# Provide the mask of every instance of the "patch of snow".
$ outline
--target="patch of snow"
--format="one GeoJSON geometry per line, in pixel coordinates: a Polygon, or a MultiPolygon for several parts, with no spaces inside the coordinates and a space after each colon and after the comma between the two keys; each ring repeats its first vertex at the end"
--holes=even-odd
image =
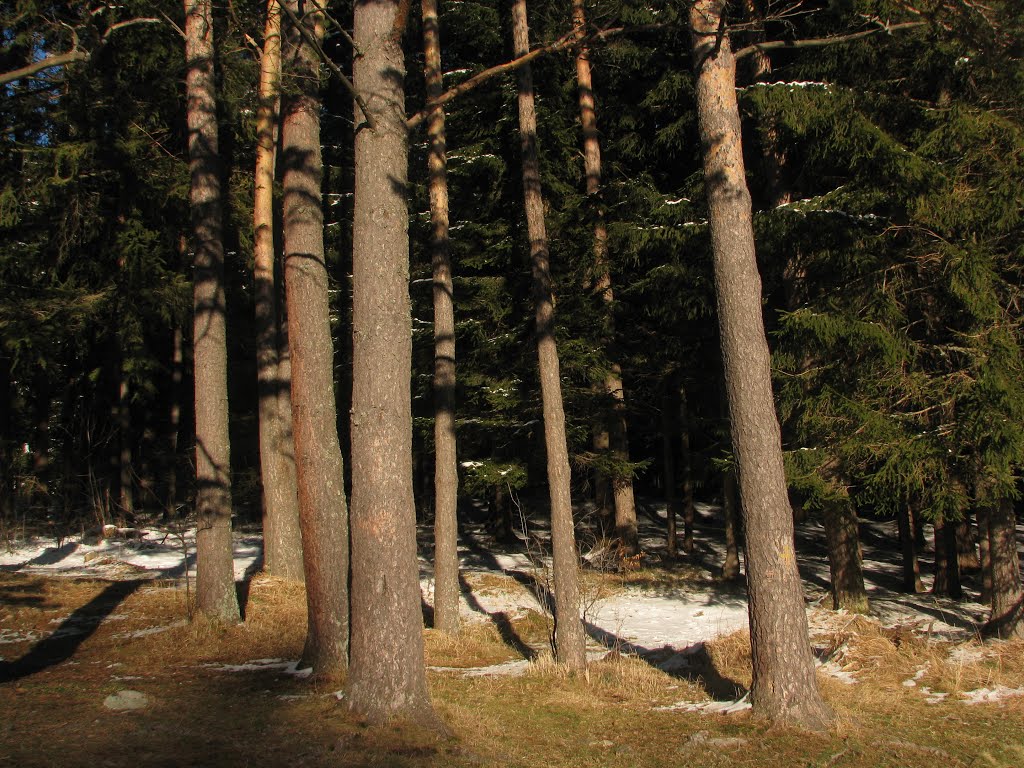
{"type": "Polygon", "coordinates": [[[167,625],[154,626],[143,629],[130,632],[115,634],[112,638],[119,639],[136,639],[161,633],[176,627],[184,626],[188,623],[183,619],[167,625]]]}
{"type": "Polygon", "coordinates": [[[748,693],[736,701],[716,701],[694,702],[684,701],[669,705],[656,707],[656,711],[679,711],[722,714],[727,715],[746,711],[752,709],[748,693]]]}
{"type": "Polygon", "coordinates": [[[946,692],[936,692],[926,686],[920,688],[922,694],[926,697],[925,699],[926,703],[935,704],[943,702],[950,694],[946,692]]]}
{"type": "Polygon", "coordinates": [[[995,703],[1008,698],[1024,696],[1024,688],[1019,688],[1013,689],[998,684],[995,688],[983,688],[960,693],[963,703],[970,705],[984,703],[995,703]]]}
{"type": "Polygon", "coordinates": [[[504,676],[522,676],[529,668],[532,662],[525,660],[514,660],[484,667],[459,668],[455,667],[429,667],[430,671],[455,673],[465,677],[504,676]]]}
{"type": "Polygon", "coordinates": [[[202,666],[220,671],[230,672],[279,671],[300,678],[308,678],[312,673],[312,667],[299,668],[299,661],[290,661],[277,658],[255,659],[241,664],[208,663],[202,666]]]}

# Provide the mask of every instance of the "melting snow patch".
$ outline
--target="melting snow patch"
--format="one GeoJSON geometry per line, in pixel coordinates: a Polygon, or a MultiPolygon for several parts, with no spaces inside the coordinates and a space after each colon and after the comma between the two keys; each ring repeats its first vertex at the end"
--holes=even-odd
{"type": "Polygon", "coordinates": [[[912,678],[903,681],[902,685],[905,687],[915,687],[927,672],[928,666],[926,663],[924,666],[920,667],[912,678]]]}
{"type": "Polygon", "coordinates": [[[228,672],[271,671],[280,671],[301,678],[309,677],[312,673],[312,667],[298,668],[300,661],[289,661],[277,658],[267,658],[254,660],[240,664],[223,664],[213,663],[202,666],[228,672]]]}
{"type": "Polygon", "coordinates": [[[833,660],[818,664],[819,669],[830,677],[834,678],[847,685],[854,685],[859,682],[852,671],[843,669],[837,662],[833,660]]]}
{"type": "Polygon", "coordinates": [[[707,713],[734,714],[751,709],[751,704],[749,700],[749,693],[738,700],[729,702],[718,701],[698,702],[689,702],[685,701],[670,705],[654,708],[658,711],[682,711],[707,713]]]}
{"type": "Polygon", "coordinates": [[[940,692],[932,691],[929,687],[925,686],[920,689],[925,696],[926,703],[933,704],[941,703],[943,701],[950,695],[945,692],[940,692]]]}
{"type": "Polygon", "coordinates": [[[117,639],[135,639],[157,634],[164,632],[173,628],[186,625],[186,620],[180,620],[167,625],[159,626],[155,626],[136,631],[116,634],[113,637],[117,639]]]}
{"type": "Polygon", "coordinates": [[[1024,688],[1011,689],[1005,686],[998,685],[994,688],[983,688],[960,693],[964,704],[994,703],[1003,699],[1015,697],[1024,696],[1024,688]]]}
{"type": "Polygon", "coordinates": [[[503,676],[522,676],[527,670],[531,662],[524,660],[515,660],[485,667],[460,668],[456,667],[430,667],[430,671],[441,672],[450,672],[457,673],[464,677],[503,676]]]}

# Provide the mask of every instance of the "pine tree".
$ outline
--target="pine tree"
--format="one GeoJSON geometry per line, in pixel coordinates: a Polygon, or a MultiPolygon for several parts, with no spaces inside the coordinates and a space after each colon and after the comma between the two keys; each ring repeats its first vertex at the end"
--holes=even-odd
{"type": "Polygon", "coordinates": [[[411,375],[411,332],[406,188],[408,156],[401,39],[405,28],[404,11],[396,1],[355,5],[354,41],[359,54],[354,61],[353,82],[367,107],[355,140],[355,206],[353,226],[352,497],[351,513],[352,585],[351,661],[346,691],[350,708],[377,722],[396,717],[438,726],[426,685],[415,533],[411,448],[412,419],[409,383],[411,375]]]}
{"type": "Polygon", "coordinates": [[[256,161],[253,208],[255,294],[260,456],[263,495],[265,568],[273,575],[295,581],[303,580],[301,537],[291,421],[290,356],[281,353],[283,344],[278,323],[278,287],[275,282],[274,215],[273,210],[276,143],[280,112],[281,46],[281,12],[279,0],[268,0],[260,75],[259,98],[256,120],[256,161]]]}
{"type": "Polygon", "coordinates": [[[216,115],[216,97],[213,72],[213,21],[208,0],[185,0],[186,50],[191,198],[194,227],[194,309],[195,409],[198,532],[197,537],[197,608],[209,617],[223,621],[238,621],[239,609],[234,584],[231,524],[230,446],[228,433],[227,358],[226,348],[221,186],[216,115]]]}
{"type": "MultiPolygon", "coordinates": [[[[428,169],[432,234],[432,262],[434,321],[434,419],[435,479],[434,627],[444,632],[457,635],[460,626],[459,607],[459,573],[457,509],[458,481],[454,403],[455,387],[455,324],[453,304],[453,285],[448,243],[449,217],[445,116],[444,109],[438,106],[427,117],[428,149],[428,169]]],[[[427,100],[439,98],[443,91],[438,14],[436,0],[422,0],[422,15],[425,59],[424,70],[427,100]]]]}
{"type": "MultiPolygon", "coordinates": [[[[582,672],[586,669],[585,640],[579,612],[578,561],[576,549],[570,489],[570,475],[559,369],[559,360],[554,333],[554,317],[548,244],[545,226],[539,162],[537,152],[537,129],[531,68],[527,65],[519,69],[519,116],[523,182],[534,285],[537,343],[544,424],[551,517],[552,565],[555,594],[555,633],[556,657],[570,672],[582,672]]],[[[515,55],[522,56],[529,51],[529,33],[525,0],[516,0],[513,6],[513,30],[515,55]]]]}
{"type": "MultiPolygon", "coordinates": [[[[349,643],[348,540],[348,511],[345,498],[343,461],[337,432],[327,271],[325,262],[321,195],[322,165],[320,133],[319,60],[310,40],[323,38],[323,13],[310,8],[298,22],[306,26],[308,38],[293,24],[289,26],[284,57],[292,86],[283,108],[281,160],[284,190],[283,209],[284,265],[287,298],[288,336],[292,375],[292,411],[299,510],[307,600],[308,629],[303,658],[320,678],[336,678],[346,669],[349,643]]],[[[285,0],[296,19],[302,10],[298,0],[285,0]]]]}
{"type": "Polygon", "coordinates": [[[802,587],[795,556],[792,521],[786,490],[779,429],[772,396],[768,350],[761,314],[761,283],[755,257],[750,198],[744,175],[738,107],[735,98],[735,67],[728,36],[720,35],[723,0],[697,0],[690,13],[697,87],[697,102],[705,164],[705,176],[715,264],[715,278],[733,445],[738,462],[740,498],[746,527],[750,628],[753,663],[752,700],[756,713],[771,720],[813,729],[825,728],[833,717],[817,688],[807,626],[802,587]]]}

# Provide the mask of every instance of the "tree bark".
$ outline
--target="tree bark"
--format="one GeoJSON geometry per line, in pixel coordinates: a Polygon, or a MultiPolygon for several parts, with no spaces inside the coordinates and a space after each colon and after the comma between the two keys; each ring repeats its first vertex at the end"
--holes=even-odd
{"type": "Polygon", "coordinates": [[[992,612],[985,631],[1004,639],[1024,639],[1024,590],[1022,586],[1014,506],[1012,500],[1004,498],[989,508],[988,528],[992,575],[992,612]]]}
{"type": "MultiPolygon", "coordinates": [[[[587,201],[594,220],[594,238],[593,242],[595,291],[603,299],[605,316],[605,343],[610,344],[614,338],[614,301],[608,251],[608,239],[601,194],[602,165],[591,68],[589,46],[582,42],[577,48],[575,61],[582,132],[587,201]]],[[[595,449],[606,446],[620,465],[629,462],[628,431],[624,390],[620,365],[614,360],[604,379],[604,388],[613,405],[603,424],[599,421],[594,438],[595,449]]],[[[621,544],[622,554],[627,557],[635,555],[639,548],[635,500],[631,475],[598,479],[598,487],[606,500],[606,484],[610,482],[614,504],[616,534],[621,544]]],[[[585,34],[586,20],[584,0],[572,0],[573,26],[581,40],[585,34]]]]}
{"type": "Polygon", "coordinates": [[[957,599],[962,598],[962,593],[955,540],[955,525],[938,517],[933,524],[935,555],[935,564],[932,594],[947,596],[957,599]]]}
{"type": "Polygon", "coordinates": [[[980,595],[980,602],[991,605],[993,596],[993,563],[991,553],[991,538],[989,521],[991,516],[989,505],[978,505],[976,514],[979,538],[979,556],[981,580],[980,595]]]}
{"type": "Polygon", "coordinates": [[[825,729],[834,716],[817,689],[801,582],[793,542],[793,523],[784,476],[780,431],[771,389],[770,358],[761,311],[761,284],[756,262],[750,196],[746,184],[741,144],[740,120],[735,92],[735,62],[722,23],[723,0],[697,0],[690,12],[695,67],[698,120],[703,148],[706,193],[708,200],[720,332],[731,421],[732,441],[738,465],[740,497],[746,530],[750,628],[753,666],[751,697],[756,715],[808,729],[825,729]]]}
{"type": "MultiPolygon", "coordinates": [[[[456,377],[453,289],[449,251],[449,219],[445,119],[444,108],[436,107],[427,117],[428,153],[428,178],[431,208],[434,327],[434,376],[433,383],[435,408],[434,515],[435,554],[434,559],[434,628],[455,635],[460,629],[459,604],[459,574],[457,508],[458,480],[454,401],[456,377]]],[[[421,0],[425,59],[424,70],[428,100],[439,98],[443,92],[437,0],[421,0]]]]}
{"type": "Polygon", "coordinates": [[[230,456],[222,214],[221,171],[218,142],[213,53],[213,29],[210,0],[185,0],[187,120],[188,124],[194,252],[194,353],[197,498],[197,567],[196,598],[198,610],[212,619],[229,622],[240,619],[234,580],[231,523],[232,506],[230,476],[230,456]]]}
{"type": "Polygon", "coordinates": [[[679,430],[678,415],[678,398],[675,383],[670,381],[667,386],[663,399],[662,416],[663,462],[663,478],[665,489],[667,525],[667,555],[671,560],[678,556],[677,528],[677,520],[682,511],[682,501],[679,495],[676,477],[676,458],[674,448],[677,443],[679,430]]]}
{"type": "MultiPolygon", "coordinates": [[[[168,520],[176,517],[178,500],[177,456],[181,416],[182,385],[184,370],[183,330],[176,324],[172,332],[172,342],[170,406],[167,435],[168,457],[166,468],[167,477],[166,498],[164,517],[168,520]]],[[[182,249],[187,252],[187,246],[183,237],[182,249]]]]}
{"type": "Polygon", "coordinates": [[[426,685],[416,544],[412,469],[411,354],[407,188],[407,137],[403,83],[405,64],[400,40],[404,25],[398,1],[382,0],[375,3],[358,3],[355,8],[354,35],[357,54],[353,69],[355,87],[364,99],[375,127],[357,126],[355,142],[355,204],[353,226],[353,331],[352,450],[352,637],[347,699],[352,709],[375,723],[395,717],[438,726],[426,685]]]}
{"type": "Polygon", "coordinates": [[[864,581],[857,515],[848,499],[844,499],[829,503],[824,511],[824,523],[828,545],[833,603],[833,609],[838,610],[843,609],[853,613],[867,613],[869,609],[868,599],[864,581]]]}
{"type": "MultiPolygon", "coordinates": [[[[579,567],[576,549],[570,486],[570,473],[558,357],[554,331],[554,309],[549,255],[537,144],[537,126],[531,66],[527,65],[518,70],[518,106],[524,194],[532,267],[539,373],[541,389],[551,513],[553,576],[555,591],[555,639],[557,660],[572,673],[582,672],[586,669],[585,638],[579,612],[579,567]]],[[[529,49],[529,32],[525,0],[513,0],[512,23],[515,57],[523,56],[529,49]]]]}
{"type": "MultiPolygon", "coordinates": [[[[283,170],[283,228],[286,296],[292,383],[292,407],[298,504],[308,611],[308,625],[303,661],[312,666],[316,676],[330,679],[338,677],[347,665],[349,628],[348,615],[348,518],[344,488],[344,469],[337,430],[333,375],[333,344],[330,330],[328,280],[324,253],[321,184],[323,169],[320,140],[319,61],[313,48],[293,25],[287,32],[285,59],[294,82],[283,111],[281,159],[283,170]]],[[[304,17],[316,40],[323,35],[323,14],[309,10],[304,17]]],[[[287,0],[297,12],[300,0],[287,0]]]]}
{"type": "Polygon", "coordinates": [[[278,0],[268,0],[256,119],[256,162],[254,176],[254,293],[259,425],[260,464],[263,495],[264,567],[271,575],[293,581],[304,579],[294,449],[291,424],[290,380],[284,377],[280,359],[281,341],[278,320],[273,205],[276,133],[280,112],[281,44],[281,9],[278,0]]]}
{"type": "Polygon", "coordinates": [[[742,527],[739,512],[739,506],[737,496],[737,484],[734,470],[730,469],[724,472],[722,477],[723,489],[723,512],[725,529],[726,549],[726,557],[723,564],[722,573],[722,578],[727,581],[739,580],[741,574],[739,553],[742,527]]]}
{"type": "Polygon", "coordinates": [[[118,393],[118,406],[119,472],[120,485],[119,504],[122,513],[129,520],[133,517],[135,509],[133,486],[133,481],[131,421],[131,413],[129,397],[130,391],[130,386],[122,360],[118,393]]]}
{"type": "Polygon", "coordinates": [[[914,515],[913,508],[908,502],[897,514],[897,519],[902,556],[903,590],[909,593],[916,594],[924,591],[920,575],[920,569],[914,532],[914,515]]]}
{"type": "Polygon", "coordinates": [[[694,500],[693,475],[693,464],[690,435],[690,424],[687,399],[685,389],[680,389],[680,447],[681,455],[683,520],[684,524],[683,549],[688,554],[694,552],[694,526],[696,514],[694,500]]]}

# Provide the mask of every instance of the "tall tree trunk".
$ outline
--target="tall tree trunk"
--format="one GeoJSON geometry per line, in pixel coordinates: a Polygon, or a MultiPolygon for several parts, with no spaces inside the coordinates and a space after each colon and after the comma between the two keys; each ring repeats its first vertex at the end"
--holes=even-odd
{"type": "Polygon", "coordinates": [[[702,144],[714,262],[717,303],[730,414],[732,441],[737,459],[741,503],[746,530],[750,628],[753,664],[752,701],[756,715],[806,728],[824,729],[834,716],[817,689],[801,582],[794,547],[792,514],[788,500],[783,467],[780,431],[771,389],[770,358],[761,311],[761,284],[756,265],[750,196],[746,184],[741,144],[740,120],[735,92],[735,61],[722,26],[723,0],[697,0],[691,10],[698,118],[702,144]]]}
{"type": "Polygon", "coordinates": [[[978,570],[980,565],[975,532],[971,522],[971,516],[969,511],[965,511],[963,519],[957,522],[955,526],[955,537],[958,565],[961,574],[978,570]]]}
{"type": "Polygon", "coordinates": [[[278,0],[268,0],[256,119],[256,153],[254,203],[254,294],[259,423],[260,464],[263,497],[264,566],[271,575],[293,581],[304,579],[294,450],[291,423],[290,381],[282,376],[275,268],[273,193],[275,170],[276,129],[280,112],[281,43],[281,8],[278,0]]]}
{"type": "Polygon", "coordinates": [[[119,505],[122,513],[129,521],[134,514],[135,503],[133,489],[132,442],[132,428],[131,411],[129,398],[130,386],[122,360],[119,383],[117,416],[119,448],[119,472],[120,484],[119,505]]]}
{"type": "Polygon", "coordinates": [[[683,549],[688,554],[694,552],[694,526],[696,514],[694,499],[693,476],[693,464],[690,435],[690,424],[688,404],[685,389],[681,389],[679,418],[680,422],[680,437],[682,484],[682,497],[684,526],[683,549]]]}
{"type": "Polygon", "coordinates": [[[992,574],[992,612],[985,631],[1005,639],[1024,639],[1024,591],[1022,585],[1016,528],[1016,517],[1012,500],[1004,498],[989,508],[988,527],[992,574]]]}
{"type": "Polygon", "coordinates": [[[899,536],[902,552],[903,590],[912,594],[920,593],[924,591],[920,575],[920,569],[914,532],[914,515],[913,506],[908,502],[897,513],[899,536]]]}
{"type": "MultiPolygon", "coordinates": [[[[523,182],[528,233],[531,254],[535,307],[539,373],[541,389],[550,501],[556,624],[555,639],[557,660],[571,672],[582,672],[586,669],[585,638],[579,612],[578,559],[576,549],[570,486],[570,473],[558,357],[554,331],[554,311],[548,246],[537,144],[537,127],[531,66],[525,65],[518,70],[518,100],[523,182]]],[[[513,0],[512,23],[515,57],[524,56],[529,50],[529,32],[525,0],[513,0]]]]}
{"type": "MultiPolygon", "coordinates": [[[[439,106],[427,117],[429,186],[431,208],[434,323],[434,390],[435,416],[434,505],[435,573],[434,628],[450,634],[459,632],[459,563],[457,547],[457,498],[458,486],[454,399],[456,378],[453,288],[448,243],[449,216],[445,126],[445,111],[439,106]]],[[[427,99],[439,98],[443,91],[437,6],[436,0],[422,0],[422,14],[425,60],[424,69],[427,99]]]]}
{"type": "Polygon", "coordinates": [[[741,574],[739,553],[742,530],[739,505],[737,497],[737,485],[734,469],[729,469],[724,472],[722,477],[723,489],[723,512],[725,529],[726,549],[726,555],[722,569],[722,578],[727,581],[739,580],[741,574]]]}
{"type": "MultiPolygon", "coordinates": [[[[176,518],[178,498],[177,456],[181,416],[181,403],[184,368],[183,331],[176,323],[172,333],[171,386],[167,438],[168,458],[165,470],[167,475],[166,501],[164,519],[176,518]]],[[[187,252],[186,239],[182,238],[182,250],[187,252]]]]}
{"type": "Polygon", "coordinates": [[[194,352],[197,497],[197,569],[196,598],[198,610],[212,619],[230,622],[240,619],[234,580],[231,523],[232,512],[228,410],[226,330],[222,222],[221,168],[219,157],[213,53],[213,28],[210,0],[185,0],[187,120],[188,124],[194,252],[194,352]]]}
{"type": "Polygon", "coordinates": [[[668,381],[662,403],[663,474],[666,502],[667,524],[667,556],[671,559],[676,558],[678,553],[677,530],[677,520],[682,511],[682,501],[679,494],[676,477],[676,458],[674,448],[678,440],[679,429],[678,416],[679,410],[678,391],[674,382],[668,381]]]}
{"type": "Polygon", "coordinates": [[[833,609],[838,610],[843,609],[853,613],[867,613],[869,609],[868,599],[865,587],[857,517],[855,510],[847,498],[829,503],[824,511],[824,524],[826,533],[831,574],[831,584],[833,599],[833,609]]]}
{"type": "Polygon", "coordinates": [[[980,602],[991,605],[993,597],[993,567],[990,524],[991,512],[990,507],[986,504],[982,504],[977,507],[976,516],[978,525],[979,545],[979,558],[981,579],[980,596],[980,602]]]}
{"type": "Polygon", "coordinates": [[[962,595],[955,539],[955,524],[938,517],[933,524],[935,555],[935,571],[932,594],[947,596],[959,599],[962,595]]]}
{"type": "Polygon", "coordinates": [[[351,416],[352,464],[352,629],[348,700],[351,709],[377,722],[393,717],[437,724],[426,684],[415,530],[412,466],[411,365],[411,323],[406,191],[408,154],[403,83],[405,68],[401,39],[405,25],[403,11],[397,0],[382,0],[374,3],[356,3],[354,23],[355,46],[354,83],[368,107],[365,124],[357,128],[355,142],[355,204],[353,226],[353,383],[351,416]]]}
{"type": "MultiPolygon", "coordinates": [[[[595,290],[602,298],[605,308],[605,343],[610,344],[614,338],[614,299],[608,252],[607,231],[601,199],[601,152],[597,125],[589,46],[584,43],[577,46],[576,63],[580,117],[582,129],[587,200],[594,220],[594,262],[595,290]]],[[[595,448],[605,443],[620,466],[629,462],[628,433],[624,390],[620,365],[614,359],[604,381],[604,388],[613,405],[606,424],[598,424],[594,439],[595,448]]],[[[615,528],[625,556],[634,556],[639,549],[636,512],[632,476],[610,477],[615,513],[615,528]]],[[[584,0],[572,0],[573,24],[581,38],[586,33],[586,19],[584,0]]],[[[600,483],[607,483],[610,479],[606,478],[600,483]]]]}
{"type": "MultiPolygon", "coordinates": [[[[295,27],[289,27],[286,50],[287,72],[295,79],[283,113],[281,162],[283,170],[283,231],[288,333],[292,371],[291,390],[297,489],[307,604],[307,635],[302,661],[313,666],[314,674],[327,680],[339,676],[347,666],[349,628],[348,603],[348,516],[344,488],[344,470],[336,423],[328,281],[324,252],[321,194],[322,166],[320,136],[319,61],[314,50],[295,27]]],[[[317,40],[323,35],[323,15],[307,8],[304,23],[317,40]]],[[[285,0],[297,14],[302,10],[299,0],[285,0]]]]}
{"type": "Polygon", "coordinates": [[[45,512],[49,506],[51,461],[50,460],[50,437],[52,397],[52,391],[49,372],[41,366],[32,379],[32,395],[34,423],[32,446],[32,484],[31,504],[39,506],[40,510],[45,512]]]}

